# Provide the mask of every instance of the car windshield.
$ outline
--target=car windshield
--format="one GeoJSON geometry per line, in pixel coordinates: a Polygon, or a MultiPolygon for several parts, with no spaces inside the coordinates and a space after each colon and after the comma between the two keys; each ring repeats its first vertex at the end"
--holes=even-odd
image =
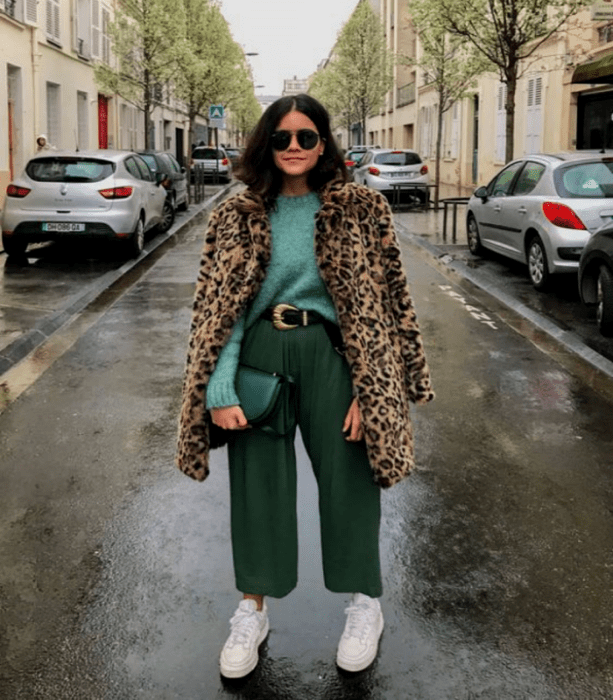
{"type": "Polygon", "coordinates": [[[203,160],[213,160],[217,158],[224,158],[220,151],[216,151],[216,149],[210,148],[196,148],[193,153],[193,158],[203,160]]]}
{"type": "Polygon", "coordinates": [[[358,162],[365,155],[365,151],[350,151],[347,155],[347,160],[352,160],[350,161],[358,162]]]}
{"type": "Polygon", "coordinates": [[[97,182],[110,176],[114,171],[115,167],[112,162],[92,159],[84,159],[65,157],[46,157],[30,161],[26,167],[26,173],[33,180],[43,182],[97,182]]]}
{"type": "Polygon", "coordinates": [[[381,165],[403,166],[421,164],[421,159],[416,153],[406,152],[390,152],[376,155],[374,159],[374,163],[381,165]]]}
{"type": "Polygon", "coordinates": [[[613,159],[588,163],[582,163],[559,168],[555,172],[555,181],[557,192],[561,197],[570,198],[613,198],[613,159]]]}

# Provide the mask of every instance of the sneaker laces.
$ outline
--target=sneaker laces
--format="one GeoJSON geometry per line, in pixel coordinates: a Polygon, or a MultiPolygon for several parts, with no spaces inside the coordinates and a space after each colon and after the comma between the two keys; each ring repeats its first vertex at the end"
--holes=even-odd
{"type": "Polygon", "coordinates": [[[227,646],[235,646],[237,645],[248,646],[252,638],[259,631],[260,625],[257,615],[259,611],[251,609],[245,609],[240,606],[230,620],[231,632],[227,642],[227,646]]]}
{"type": "Polygon", "coordinates": [[[361,643],[370,635],[378,614],[377,610],[367,604],[359,604],[353,603],[346,608],[347,620],[343,636],[345,636],[359,639],[361,643]]]}

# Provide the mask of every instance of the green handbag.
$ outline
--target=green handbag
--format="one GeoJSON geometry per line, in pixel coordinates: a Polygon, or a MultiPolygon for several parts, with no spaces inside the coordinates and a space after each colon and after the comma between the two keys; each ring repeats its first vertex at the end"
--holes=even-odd
{"type": "Polygon", "coordinates": [[[281,436],[290,432],[294,425],[295,413],[290,405],[291,400],[294,393],[294,383],[292,378],[275,373],[266,372],[240,363],[236,375],[235,386],[241,407],[249,424],[266,432],[281,436]]]}

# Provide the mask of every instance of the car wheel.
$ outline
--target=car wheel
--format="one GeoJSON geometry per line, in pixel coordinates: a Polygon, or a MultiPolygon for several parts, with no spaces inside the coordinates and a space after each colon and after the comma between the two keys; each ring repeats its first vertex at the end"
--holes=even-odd
{"type": "Polygon", "coordinates": [[[549,283],[550,275],[548,268],[547,258],[543,243],[539,236],[535,235],[531,240],[528,247],[528,268],[530,279],[535,289],[540,291],[545,289],[549,283]]]}
{"type": "Polygon", "coordinates": [[[28,242],[14,239],[12,236],[5,236],[3,233],[2,238],[2,243],[4,250],[8,257],[24,257],[28,242]]]}
{"type": "Polygon", "coordinates": [[[481,255],[484,249],[481,242],[477,223],[474,215],[469,215],[467,223],[467,237],[469,250],[474,255],[481,255]]]}
{"type": "Polygon", "coordinates": [[[161,222],[157,225],[157,231],[160,233],[164,233],[168,231],[172,225],[174,221],[175,215],[175,210],[172,199],[166,198],[163,208],[162,214],[162,218],[161,222]]]}
{"type": "Polygon", "coordinates": [[[136,227],[128,241],[127,244],[128,253],[129,257],[138,257],[142,252],[144,248],[145,238],[143,219],[139,217],[136,227]]]}
{"type": "Polygon", "coordinates": [[[613,274],[609,268],[602,266],[599,272],[597,284],[597,319],[598,327],[602,335],[609,337],[613,337],[613,274]]]}

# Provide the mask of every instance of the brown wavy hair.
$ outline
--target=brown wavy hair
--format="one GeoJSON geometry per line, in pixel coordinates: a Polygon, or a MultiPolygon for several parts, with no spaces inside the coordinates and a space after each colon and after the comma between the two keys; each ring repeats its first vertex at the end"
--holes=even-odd
{"type": "Polygon", "coordinates": [[[269,208],[273,206],[282,186],[282,174],[274,163],[271,142],[271,137],[281,119],[291,111],[299,111],[310,119],[315,125],[320,136],[324,140],[325,146],[324,151],[317,164],[308,174],[308,183],[313,191],[317,191],[325,184],[333,179],[349,180],[343,157],[331,132],[329,115],[322,104],[308,94],[281,97],[270,105],[263,114],[250,137],[245,151],[235,172],[236,177],[250,187],[252,191],[261,196],[269,208]]]}

